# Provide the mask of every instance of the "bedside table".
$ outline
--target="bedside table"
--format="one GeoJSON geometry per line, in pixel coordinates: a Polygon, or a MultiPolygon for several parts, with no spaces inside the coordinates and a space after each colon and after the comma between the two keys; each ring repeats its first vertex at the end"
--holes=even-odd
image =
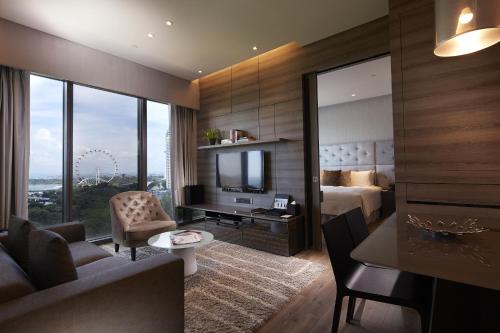
{"type": "Polygon", "coordinates": [[[395,212],[396,207],[395,206],[395,191],[391,189],[387,190],[382,190],[381,195],[382,204],[381,209],[381,217],[386,217],[390,215],[394,212],[395,212]]]}

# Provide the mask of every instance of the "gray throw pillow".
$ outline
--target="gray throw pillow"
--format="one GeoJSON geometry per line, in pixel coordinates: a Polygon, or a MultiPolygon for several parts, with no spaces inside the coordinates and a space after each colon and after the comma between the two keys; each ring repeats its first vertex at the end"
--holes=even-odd
{"type": "Polygon", "coordinates": [[[77,272],[66,240],[56,233],[46,230],[35,230],[30,233],[29,242],[30,267],[29,272],[31,278],[35,285],[39,289],[44,289],[48,288],[77,279],[77,272]]]}
{"type": "Polygon", "coordinates": [[[15,216],[12,216],[9,222],[8,230],[7,247],[9,253],[19,265],[26,271],[27,271],[29,263],[29,235],[32,230],[36,230],[36,227],[34,226],[28,221],[15,216]]]}

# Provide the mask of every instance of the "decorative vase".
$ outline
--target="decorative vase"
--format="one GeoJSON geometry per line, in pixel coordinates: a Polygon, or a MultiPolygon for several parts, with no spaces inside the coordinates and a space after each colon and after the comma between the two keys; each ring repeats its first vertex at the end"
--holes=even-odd
{"type": "Polygon", "coordinates": [[[211,145],[215,145],[217,141],[217,139],[216,138],[213,138],[209,139],[209,144],[211,145]]]}

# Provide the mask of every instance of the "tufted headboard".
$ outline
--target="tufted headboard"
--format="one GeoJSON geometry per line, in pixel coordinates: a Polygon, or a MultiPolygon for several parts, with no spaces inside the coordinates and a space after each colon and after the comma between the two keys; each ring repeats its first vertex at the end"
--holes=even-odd
{"type": "Polygon", "coordinates": [[[387,187],[395,182],[394,171],[394,149],[393,140],[385,140],[381,141],[370,141],[356,142],[337,144],[325,144],[319,146],[320,158],[320,168],[326,170],[375,170],[377,177],[377,184],[383,187],[387,187]]]}

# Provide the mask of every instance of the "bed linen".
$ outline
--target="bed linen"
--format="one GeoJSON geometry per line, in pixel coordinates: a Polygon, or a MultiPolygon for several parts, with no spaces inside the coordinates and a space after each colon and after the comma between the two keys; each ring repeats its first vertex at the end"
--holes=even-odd
{"type": "Polygon", "coordinates": [[[365,218],[369,217],[376,211],[381,208],[381,194],[382,188],[378,186],[351,186],[347,187],[343,186],[321,186],[321,191],[323,191],[323,201],[321,204],[321,213],[331,215],[339,215],[344,213],[357,207],[361,207],[365,218]]]}

